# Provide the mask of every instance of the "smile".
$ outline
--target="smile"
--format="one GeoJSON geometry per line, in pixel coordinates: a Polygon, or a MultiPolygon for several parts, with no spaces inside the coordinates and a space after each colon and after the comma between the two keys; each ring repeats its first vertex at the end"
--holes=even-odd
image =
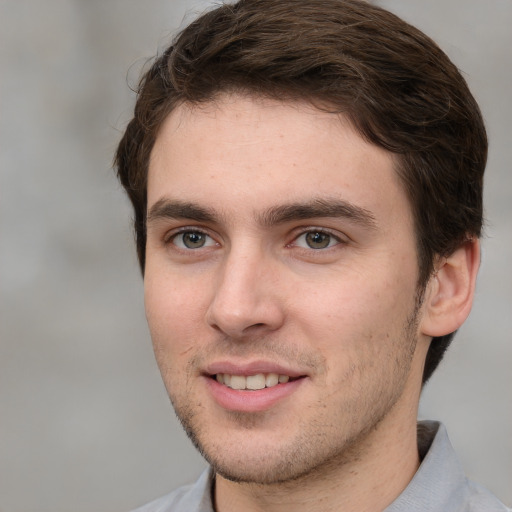
{"type": "Polygon", "coordinates": [[[250,370],[246,368],[242,371],[230,373],[218,372],[204,375],[207,389],[209,394],[220,407],[225,410],[252,413],[262,412],[268,410],[296,392],[308,380],[306,375],[289,375],[283,372],[284,368],[277,371],[250,370]]]}
{"type": "Polygon", "coordinates": [[[272,373],[265,374],[261,373],[246,376],[242,375],[236,375],[224,373],[219,373],[213,376],[217,382],[235,390],[258,390],[275,387],[280,384],[284,384],[290,381],[290,376],[282,374],[272,373]]]}

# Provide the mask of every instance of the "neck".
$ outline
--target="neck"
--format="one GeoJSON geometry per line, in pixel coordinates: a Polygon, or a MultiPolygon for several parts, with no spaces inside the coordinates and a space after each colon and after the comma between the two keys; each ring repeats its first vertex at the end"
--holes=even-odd
{"type": "Polygon", "coordinates": [[[344,453],[299,479],[289,482],[266,485],[230,482],[217,474],[215,489],[215,508],[217,512],[237,512],[241,510],[248,512],[328,512],[333,511],[358,512],[382,510],[392,503],[406,487],[419,467],[419,458],[417,446],[416,415],[406,426],[393,424],[393,418],[385,418],[376,428],[354,444],[350,454],[344,453]]]}

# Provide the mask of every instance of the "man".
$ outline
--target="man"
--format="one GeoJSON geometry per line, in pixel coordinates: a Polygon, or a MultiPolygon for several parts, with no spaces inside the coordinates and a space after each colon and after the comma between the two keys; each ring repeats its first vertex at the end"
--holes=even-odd
{"type": "Polygon", "coordinates": [[[195,485],[178,490],[139,511],[388,511],[509,510],[488,492],[464,478],[443,427],[435,422],[416,423],[419,395],[471,308],[479,259],[479,243],[482,221],[482,182],[488,144],[479,109],[458,70],[429,38],[388,12],[358,0],[245,0],[209,11],[187,27],[144,76],[134,114],[117,151],[118,175],[134,206],[138,256],[144,277],[146,312],[159,368],[176,412],[189,436],[212,466],[195,485]]]}

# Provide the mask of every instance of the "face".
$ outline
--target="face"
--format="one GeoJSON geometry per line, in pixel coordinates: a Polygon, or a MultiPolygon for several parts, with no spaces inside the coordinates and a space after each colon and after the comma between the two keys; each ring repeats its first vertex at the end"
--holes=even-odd
{"type": "Polygon", "coordinates": [[[221,475],[234,480],[266,483],[287,481],[360,455],[376,432],[396,431],[396,425],[415,421],[424,354],[418,354],[421,308],[417,306],[418,271],[411,209],[394,170],[391,154],[364,141],[340,116],[319,111],[307,105],[228,95],[201,107],[180,106],[169,116],[161,130],[151,156],[148,187],[148,223],[145,280],[146,312],[159,368],[176,411],[191,438],[221,475]]]}

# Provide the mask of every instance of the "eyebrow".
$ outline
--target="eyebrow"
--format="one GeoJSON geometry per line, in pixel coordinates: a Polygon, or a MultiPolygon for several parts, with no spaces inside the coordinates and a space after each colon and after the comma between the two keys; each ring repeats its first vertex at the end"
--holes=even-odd
{"type": "Polygon", "coordinates": [[[187,219],[202,222],[215,222],[217,218],[213,210],[188,202],[177,201],[164,198],[160,198],[149,210],[147,216],[147,223],[149,224],[162,219],[187,219]]]}
{"type": "MultiPolygon", "coordinates": [[[[325,217],[334,218],[344,218],[369,229],[374,229],[378,226],[374,215],[368,210],[343,200],[330,198],[319,198],[303,203],[293,203],[271,207],[266,211],[256,215],[257,222],[265,227],[269,227],[294,221],[325,217]]],[[[161,198],[149,209],[146,223],[150,224],[162,219],[186,219],[200,222],[219,223],[219,215],[213,210],[190,202],[161,198]]]]}
{"type": "Polygon", "coordinates": [[[369,229],[374,229],[378,226],[374,215],[368,210],[343,200],[331,198],[320,198],[304,203],[295,203],[273,207],[259,216],[259,222],[265,226],[270,226],[298,220],[304,220],[314,218],[326,217],[335,218],[344,218],[369,229]]]}

